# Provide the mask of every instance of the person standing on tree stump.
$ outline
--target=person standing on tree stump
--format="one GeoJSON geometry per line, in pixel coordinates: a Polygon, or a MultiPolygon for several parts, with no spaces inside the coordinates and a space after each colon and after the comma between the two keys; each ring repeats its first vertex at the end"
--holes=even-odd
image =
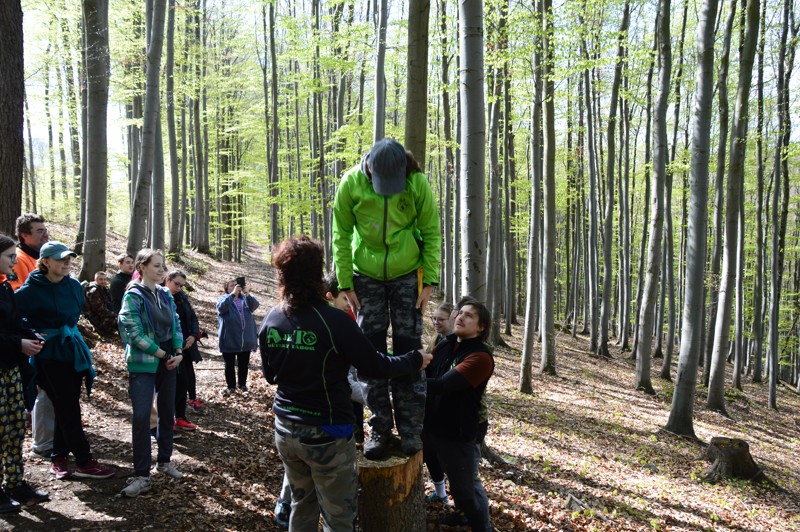
{"type": "Polygon", "coordinates": [[[327,304],[323,282],[323,249],[320,243],[304,236],[279,243],[273,253],[273,263],[277,271],[280,303],[269,311],[260,328],[259,343],[264,378],[270,383],[278,386],[273,407],[275,418],[275,442],[289,481],[292,501],[289,530],[317,530],[321,511],[325,530],[353,531],[357,495],[356,450],[353,432],[355,419],[351,401],[351,388],[347,377],[351,365],[371,377],[393,377],[421,372],[433,357],[421,350],[414,350],[398,356],[387,356],[376,351],[349,315],[327,304]]]}
{"type": "MultiPolygon", "coordinates": [[[[387,332],[391,322],[393,353],[403,353],[421,348],[422,316],[438,279],[441,256],[441,239],[438,210],[428,181],[412,154],[394,139],[383,139],[376,142],[359,164],[344,174],[335,197],[333,219],[333,256],[340,289],[346,296],[362,330],[379,352],[388,352],[387,332]]],[[[403,452],[410,455],[422,450],[421,433],[425,400],[425,380],[421,373],[391,380],[392,401],[389,396],[389,380],[365,378],[366,403],[372,414],[369,421],[371,429],[369,438],[364,447],[364,456],[369,459],[380,459],[385,455],[395,421],[403,452]]]]}

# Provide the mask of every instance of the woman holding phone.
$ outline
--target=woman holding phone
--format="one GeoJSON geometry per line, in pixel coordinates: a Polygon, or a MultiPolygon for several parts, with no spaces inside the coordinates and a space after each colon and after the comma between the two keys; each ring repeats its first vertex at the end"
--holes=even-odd
{"type": "Polygon", "coordinates": [[[250,357],[250,353],[258,347],[256,327],[253,313],[259,306],[257,299],[251,295],[243,276],[224,282],[223,289],[225,294],[219,298],[216,305],[219,322],[218,338],[220,351],[224,357],[226,386],[223,395],[228,396],[236,393],[237,387],[237,380],[236,371],[238,366],[238,390],[244,394],[248,391],[247,380],[250,357]]]}

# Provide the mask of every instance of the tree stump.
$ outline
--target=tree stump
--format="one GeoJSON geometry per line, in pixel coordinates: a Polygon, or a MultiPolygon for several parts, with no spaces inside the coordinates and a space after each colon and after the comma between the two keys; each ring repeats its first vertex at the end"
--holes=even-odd
{"type": "Polygon", "coordinates": [[[358,529],[367,532],[421,532],[426,530],[426,514],[424,500],[424,486],[422,476],[422,468],[423,460],[421,451],[412,456],[408,456],[392,451],[385,459],[377,461],[366,460],[360,453],[358,457],[359,487],[358,502],[358,529]]]}
{"type": "Polygon", "coordinates": [[[747,480],[755,480],[764,478],[763,470],[754,462],[749,450],[749,444],[743,440],[723,437],[713,437],[703,457],[712,464],[701,479],[705,482],[715,483],[724,478],[739,478],[747,480]]]}

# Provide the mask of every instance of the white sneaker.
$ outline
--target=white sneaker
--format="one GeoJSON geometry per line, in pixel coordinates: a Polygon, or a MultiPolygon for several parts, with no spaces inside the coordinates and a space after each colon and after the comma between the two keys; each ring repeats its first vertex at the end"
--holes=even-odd
{"type": "Polygon", "coordinates": [[[150,491],[152,487],[152,483],[150,477],[145,477],[135,476],[127,481],[127,485],[121,492],[122,495],[128,497],[135,497],[143,493],[150,491]]]}
{"type": "Polygon", "coordinates": [[[175,479],[179,479],[183,477],[183,474],[177,470],[175,466],[170,462],[166,463],[159,463],[156,468],[157,472],[165,474],[175,479]]]}

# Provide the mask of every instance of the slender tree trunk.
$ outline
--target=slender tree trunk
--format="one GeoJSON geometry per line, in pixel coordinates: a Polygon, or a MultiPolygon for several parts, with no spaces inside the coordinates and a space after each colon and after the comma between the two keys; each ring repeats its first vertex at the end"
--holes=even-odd
{"type": "Polygon", "coordinates": [[[608,342],[609,316],[612,310],[612,302],[613,274],[612,269],[613,225],[615,186],[615,177],[614,166],[616,155],[616,137],[617,110],[622,74],[622,68],[630,16],[630,3],[626,0],[623,10],[623,16],[618,36],[618,50],[611,92],[608,126],[608,152],[606,172],[606,190],[604,224],[603,251],[603,287],[600,318],[599,341],[597,348],[597,355],[603,357],[610,357],[608,349],[608,342]]]}
{"type": "Polygon", "coordinates": [[[108,15],[108,0],[83,0],[83,15],[85,27],[87,90],[87,159],[86,214],[85,237],[83,249],[83,260],[80,276],[81,280],[90,280],[96,272],[105,269],[107,214],[107,114],[110,68],[108,15]]]}
{"type": "Polygon", "coordinates": [[[476,0],[471,2],[462,2],[459,7],[460,13],[459,34],[461,63],[460,80],[462,125],[461,130],[461,220],[462,286],[465,293],[482,301],[486,295],[486,280],[484,268],[486,248],[485,239],[486,232],[485,223],[485,140],[486,130],[484,112],[484,57],[483,0],[476,0]]]}
{"type": "Polygon", "coordinates": [[[543,0],[542,4],[543,36],[542,40],[543,50],[542,74],[543,82],[543,122],[544,137],[543,150],[544,154],[543,193],[542,264],[542,286],[541,301],[542,323],[542,346],[539,372],[554,375],[556,371],[555,332],[554,322],[555,276],[556,235],[555,172],[556,141],[554,96],[555,92],[553,73],[555,65],[554,48],[551,44],[554,34],[553,9],[551,0],[543,0]]]}
{"type": "Polygon", "coordinates": [[[407,76],[405,127],[405,137],[404,142],[405,148],[409,150],[414,154],[416,159],[424,164],[426,155],[427,121],[427,113],[428,99],[427,94],[428,84],[427,80],[428,64],[428,35],[430,4],[430,0],[409,0],[408,33],[407,76]]]}
{"type": "Polygon", "coordinates": [[[748,128],[750,88],[759,27],[759,7],[758,0],[748,0],[747,4],[746,25],[747,29],[739,61],[739,76],[734,119],[735,129],[731,138],[729,173],[726,194],[726,220],[722,272],[717,313],[717,319],[707,401],[706,405],[709,409],[725,413],[725,356],[728,350],[730,324],[736,274],[740,197],[744,183],[744,168],[748,128]]]}
{"type": "Polygon", "coordinates": [[[180,251],[180,215],[181,209],[180,200],[181,194],[178,161],[175,115],[174,72],[175,0],[168,0],[168,13],[166,39],[166,104],[168,141],[171,183],[170,234],[168,251],[172,256],[177,257],[180,251]]]}
{"type": "Polygon", "coordinates": [[[636,380],[635,387],[649,394],[654,394],[651,377],[651,346],[653,325],[660,273],[662,242],[664,202],[664,190],[666,175],[667,146],[666,115],[672,64],[670,25],[670,0],[660,0],[658,16],[657,42],[659,71],[659,87],[654,117],[654,140],[653,172],[651,184],[652,204],[647,261],[647,270],[642,304],[640,308],[636,360],[636,380]]]}
{"type": "Polygon", "coordinates": [[[708,167],[710,147],[710,125],[713,90],[714,28],[718,7],[718,0],[703,0],[696,36],[697,68],[694,113],[692,121],[692,146],[690,168],[690,206],[688,225],[684,306],[680,353],[670,415],[664,430],[696,439],[693,426],[693,415],[698,366],[702,343],[704,284],[704,273],[707,243],[708,191],[708,167]]]}
{"type": "Polygon", "coordinates": [[[763,219],[764,195],[764,163],[763,144],[764,122],[764,57],[766,17],[766,0],[762,0],[759,48],[758,52],[757,115],[756,149],[757,167],[756,229],[756,242],[760,244],[756,248],[756,262],[754,275],[753,290],[752,346],[751,350],[754,359],[752,381],[756,383],[762,382],[763,339],[763,286],[762,281],[765,277],[765,253],[763,219]]]}
{"type": "Polygon", "coordinates": [[[724,207],[724,192],[726,160],[729,125],[728,72],[732,30],[737,10],[738,0],[731,0],[724,33],[722,51],[719,62],[717,89],[719,96],[719,142],[717,154],[717,166],[715,178],[714,224],[713,228],[714,240],[711,255],[710,285],[708,289],[710,296],[708,308],[708,325],[705,346],[705,358],[703,378],[704,385],[708,386],[712,367],[712,355],[714,347],[717,313],[719,300],[720,272],[722,253],[722,248],[724,207]]]}
{"type": "Polygon", "coordinates": [[[443,127],[445,147],[445,189],[443,202],[445,207],[442,211],[444,230],[444,246],[445,270],[442,278],[444,286],[444,301],[456,301],[456,290],[453,282],[454,274],[454,258],[453,249],[455,240],[453,226],[452,210],[453,198],[453,183],[455,178],[451,115],[450,93],[448,88],[449,82],[449,65],[451,58],[448,49],[448,19],[446,10],[447,4],[446,0],[440,0],[441,63],[440,68],[441,74],[443,121],[443,127]]]}
{"type": "Polygon", "coordinates": [[[385,64],[386,37],[388,18],[388,0],[378,0],[380,3],[380,8],[378,14],[378,26],[377,30],[378,34],[376,54],[375,81],[374,126],[373,127],[373,143],[385,137],[386,93],[385,64]]]}

